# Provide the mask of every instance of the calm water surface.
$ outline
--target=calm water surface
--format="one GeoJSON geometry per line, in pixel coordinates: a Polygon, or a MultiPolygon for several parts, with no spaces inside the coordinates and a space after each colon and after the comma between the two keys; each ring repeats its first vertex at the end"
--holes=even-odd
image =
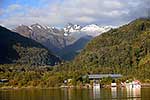
{"type": "Polygon", "coordinates": [[[128,100],[150,100],[150,88],[133,89],[119,88],[111,88],[105,89],[107,88],[99,89],[68,89],[64,88],[62,89],[27,89],[9,90],[0,90],[0,100],[123,100],[121,99],[128,100]]]}

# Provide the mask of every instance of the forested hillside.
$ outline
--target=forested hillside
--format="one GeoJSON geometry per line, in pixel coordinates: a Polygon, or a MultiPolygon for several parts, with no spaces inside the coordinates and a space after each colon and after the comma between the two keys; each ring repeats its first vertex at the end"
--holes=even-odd
{"type": "Polygon", "coordinates": [[[108,32],[102,34],[91,41],[88,44],[85,48],[75,59],[72,63],[67,64],[62,68],[63,67],[57,69],[59,70],[63,70],[62,69],[69,70],[73,71],[76,70],[87,73],[120,73],[124,75],[128,75],[135,76],[139,78],[150,78],[150,19],[142,18],[134,21],[117,29],[113,29],[108,32]]]}
{"type": "Polygon", "coordinates": [[[59,62],[59,58],[55,56],[50,52],[45,47],[31,39],[26,38],[20,35],[5,28],[0,26],[0,64],[11,64],[9,63],[22,64],[39,65],[53,65],[58,62],[59,62]]]}
{"type": "MultiPolygon", "coordinates": [[[[72,79],[70,85],[80,85],[90,81],[86,80],[83,80],[83,76],[89,74],[99,74],[103,73],[110,74],[108,73],[122,74],[123,76],[122,78],[117,80],[118,82],[127,80],[128,79],[139,79],[141,82],[148,83],[150,82],[150,19],[142,18],[144,19],[138,19],[132,22],[117,29],[113,29],[108,32],[104,33],[90,41],[84,49],[75,59],[75,60],[68,62],[63,62],[60,64],[53,67],[45,66],[46,67],[41,66],[35,67],[30,67],[27,65],[1,65],[0,68],[0,77],[1,79],[5,78],[10,80],[8,84],[4,85],[11,86],[35,86],[44,87],[59,86],[63,84],[64,80],[68,79],[72,79]]],[[[105,78],[101,81],[105,83],[110,83],[112,82],[110,78],[106,79],[105,78]]]]}

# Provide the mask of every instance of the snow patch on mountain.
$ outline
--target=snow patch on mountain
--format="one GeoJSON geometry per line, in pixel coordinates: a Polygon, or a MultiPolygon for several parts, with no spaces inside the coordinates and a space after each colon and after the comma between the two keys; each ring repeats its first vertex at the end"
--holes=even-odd
{"type": "Polygon", "coordinates": [[[83,27],[79,25],[70,24],[69,22],[68,27],[67,25],[64,29],[65,34],[64,32],[65,37],[66,36],[70,35],[77,34],[81,36],[81,33],[84,37],[84,35],[88,35],[94,37],[95,37],[103,33],[109,31],[111,28],[115,28],[112,26],[99,26],[95,24],[88,25],[83,27]]]}
{"type": "Polygon", "coordinates": [[[65,33],[71,33],[75,32],[80,31],[82,27],[79,25],[75,25],[71,23],[67,24],[69,25],[65,25],[67,26],[63,29],[65,33]]]}
{"type": "Polygon", "coordinates": [[[110,29],[114,27],[110,26],[99,26],[95,24],[88,25],[83,27],[83,26],[78,25],[70,23],[65,26],[65,28],[61,29],[54,27],[47,26],[38,24],[37,22],[36,24],[35,24],[28,26],[23,25],[19,26],[15,29],[15,31],[23,35],[24,36],[29,37],[41,43],[45,43],[46,45],[46,47],[49,43],[53,43],[52,44],[57,46],[55,47],[60,47],[60,48],[64,47],[68,45],[70,45],[77,41],[79,39],[83,37],[88,36],[94,37],[99,35],[110,30],[110,29]]]}
{"type": "Polygon", "coordinates": [[[110,26],[100,26],[93,24],[89,25],[88,25],[82,28],[81,31],[84,32],[89,35],[95,37],[103,33],[108,31],[112,28],[114,27],[110,26]]]}
{"type": "Polygon", "coordinates": [[[64,28],[60,28],[43,25],[37,23],[29,26],[23,25],[21,25],[12,30],[24,36],[32,39],[42,44],[50,50],[55,53],[62,57],[65,57],[65,59],[67,55],[74,57],[78,51],[82,50],[88,41],[89,41],[96,36],[97,36],[103,33],[108,31],[112,28],[114,27],[110,26],[101,26],[94,24],[83,26],[72,24],[71,23],[67,24],[64,28]],[[67,52],[68,50],[66,49],[71,49],[71,52],[67,52]],[[64,50],[62,53],[61,50],[64,50]],[[65,55],[62,54],[66,53],[65,54],[65,55]]]}

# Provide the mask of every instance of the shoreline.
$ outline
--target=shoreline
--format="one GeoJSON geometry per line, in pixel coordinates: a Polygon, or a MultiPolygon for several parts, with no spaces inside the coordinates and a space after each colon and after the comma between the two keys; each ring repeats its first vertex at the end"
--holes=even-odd
{"type": "MultiPolygon", "coordinates": [[[[92,87],[80,86],[68,86],[60,87],[62,86],[56,87],[37,87],[39,86],[35,87],[37,86],[31,86],[21,87],[15,86],[17,87],[11,86],[2,86],[1,88],[0,86],[0,90],[12,90],[25,89],[60,89],[65,88],[69,89],[70,88],[83,89],[92,89],[92,87]]],[[[150,83],[145,83],[141,84],[142,88],[147,88],[145,87],[149,88],[150,87],[150,83]]],[[[101,88],[111,88],[111,86],[109,85],[105,85],[101,88]]],[[[120,88],[123,86],[118,85],[115,87],[120,88]]]]}

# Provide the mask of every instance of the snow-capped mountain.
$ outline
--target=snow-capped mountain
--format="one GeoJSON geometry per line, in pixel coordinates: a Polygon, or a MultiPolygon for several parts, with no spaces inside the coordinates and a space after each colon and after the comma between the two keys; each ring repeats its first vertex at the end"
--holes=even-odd
{"type": "Polygon", "coordinates": [[[80,35],[82,34],[84,37],[84,35],[88,35],[94,37],[100,35],[100,34],[108,31],[112,28],[114,27],[110,26],[99,26],[95,24],[88,25],[83,27],[79,25],[76,25],[69,23],[68,26],[67,26],[64,28],[65,36],[72,35],[70,34],[76,33],[80,35]]]}
{"type": "Polygon", "coordinates": [[[108,26],[100,26],[93,24],[90,25],[88,25],[82,28],[81,31],[84,32],[89,35],[94,37],[99,35],[110,30],[110,29],[114,27],[108,26]]]}
{"type": "Polygon", "coordinates": [[[64,30],[64,36],[68,37],[68,36],[73,38],[73,41],[69,42],[68,44],[70,45],[74,43],[81,38],[84,37],[88,36],[95,37],[103,33],[108,31],[112,28],[114,27],[110,26],[99,26],[95,24],[87,25],[83,27],[83,26],[78,25],[69,23],[70,24],[67,24],[63,30],[64,30]]]}
{"type": "Polygon", "coordinates": [[[69,24],[65,26],[67,27],[64,28],[64,32],[69,34],[70,33],[80,31],[82,27],[79,25],[75,25],[71,23],[67,23],[69,24]]]}
{"type": "Polygon", "coordinates": [[[29,25],[31,26],[21,25],[12,30],[24,36],[32,39],[42,44],[46,47],[53,52],[57,54],[63,58],[65,58],[68,54],[69,56],[69,57],[73,58],[76,53],[77,55],[76,50],[79,51],[84,48],[84,47],[86,44],[86,42],[90,41],[92,38],[110,30],[113,27],[107,26],[100,26],[93,24],[85,26],[84,27],[79,25],[75,25],[70,23],[66,25],[63,29],[60,29],[53,27],[41,25],[36,23],[37,24],[29,25]],[[67,52],[68,50],[67,51],[68,45],[72,50],[72,52],[67,52]],[[82,41],[84,43],[79,43],[82,41]],[[91,38],[86,38],[89,37],[91,38]],[[64,55],[65,57],[62,56],[64,55]],[[74,55],[72,56],[69,55],[74,55]],[[61,52],[62,51],[64,52],[61,52]],[[62,53],[64,54],[61,54],[62,53]]]}
{"type": "Polygon", "coordinates": [[[24,36],[32,39],[42,44],[52,51],[55,52],[59,51],[58,50],[63,48],[66,47],[67,44],[66,43],[72,40],[68,40],[72,38],[68,38],[64,37],[64,31],[62,29],[58,29],[54,27],[43,26],[39,24],[34,24],[30,26],[22,25],[19,26],[12,30],[14,31],[18,33],[19,33],[24,36]]]}

